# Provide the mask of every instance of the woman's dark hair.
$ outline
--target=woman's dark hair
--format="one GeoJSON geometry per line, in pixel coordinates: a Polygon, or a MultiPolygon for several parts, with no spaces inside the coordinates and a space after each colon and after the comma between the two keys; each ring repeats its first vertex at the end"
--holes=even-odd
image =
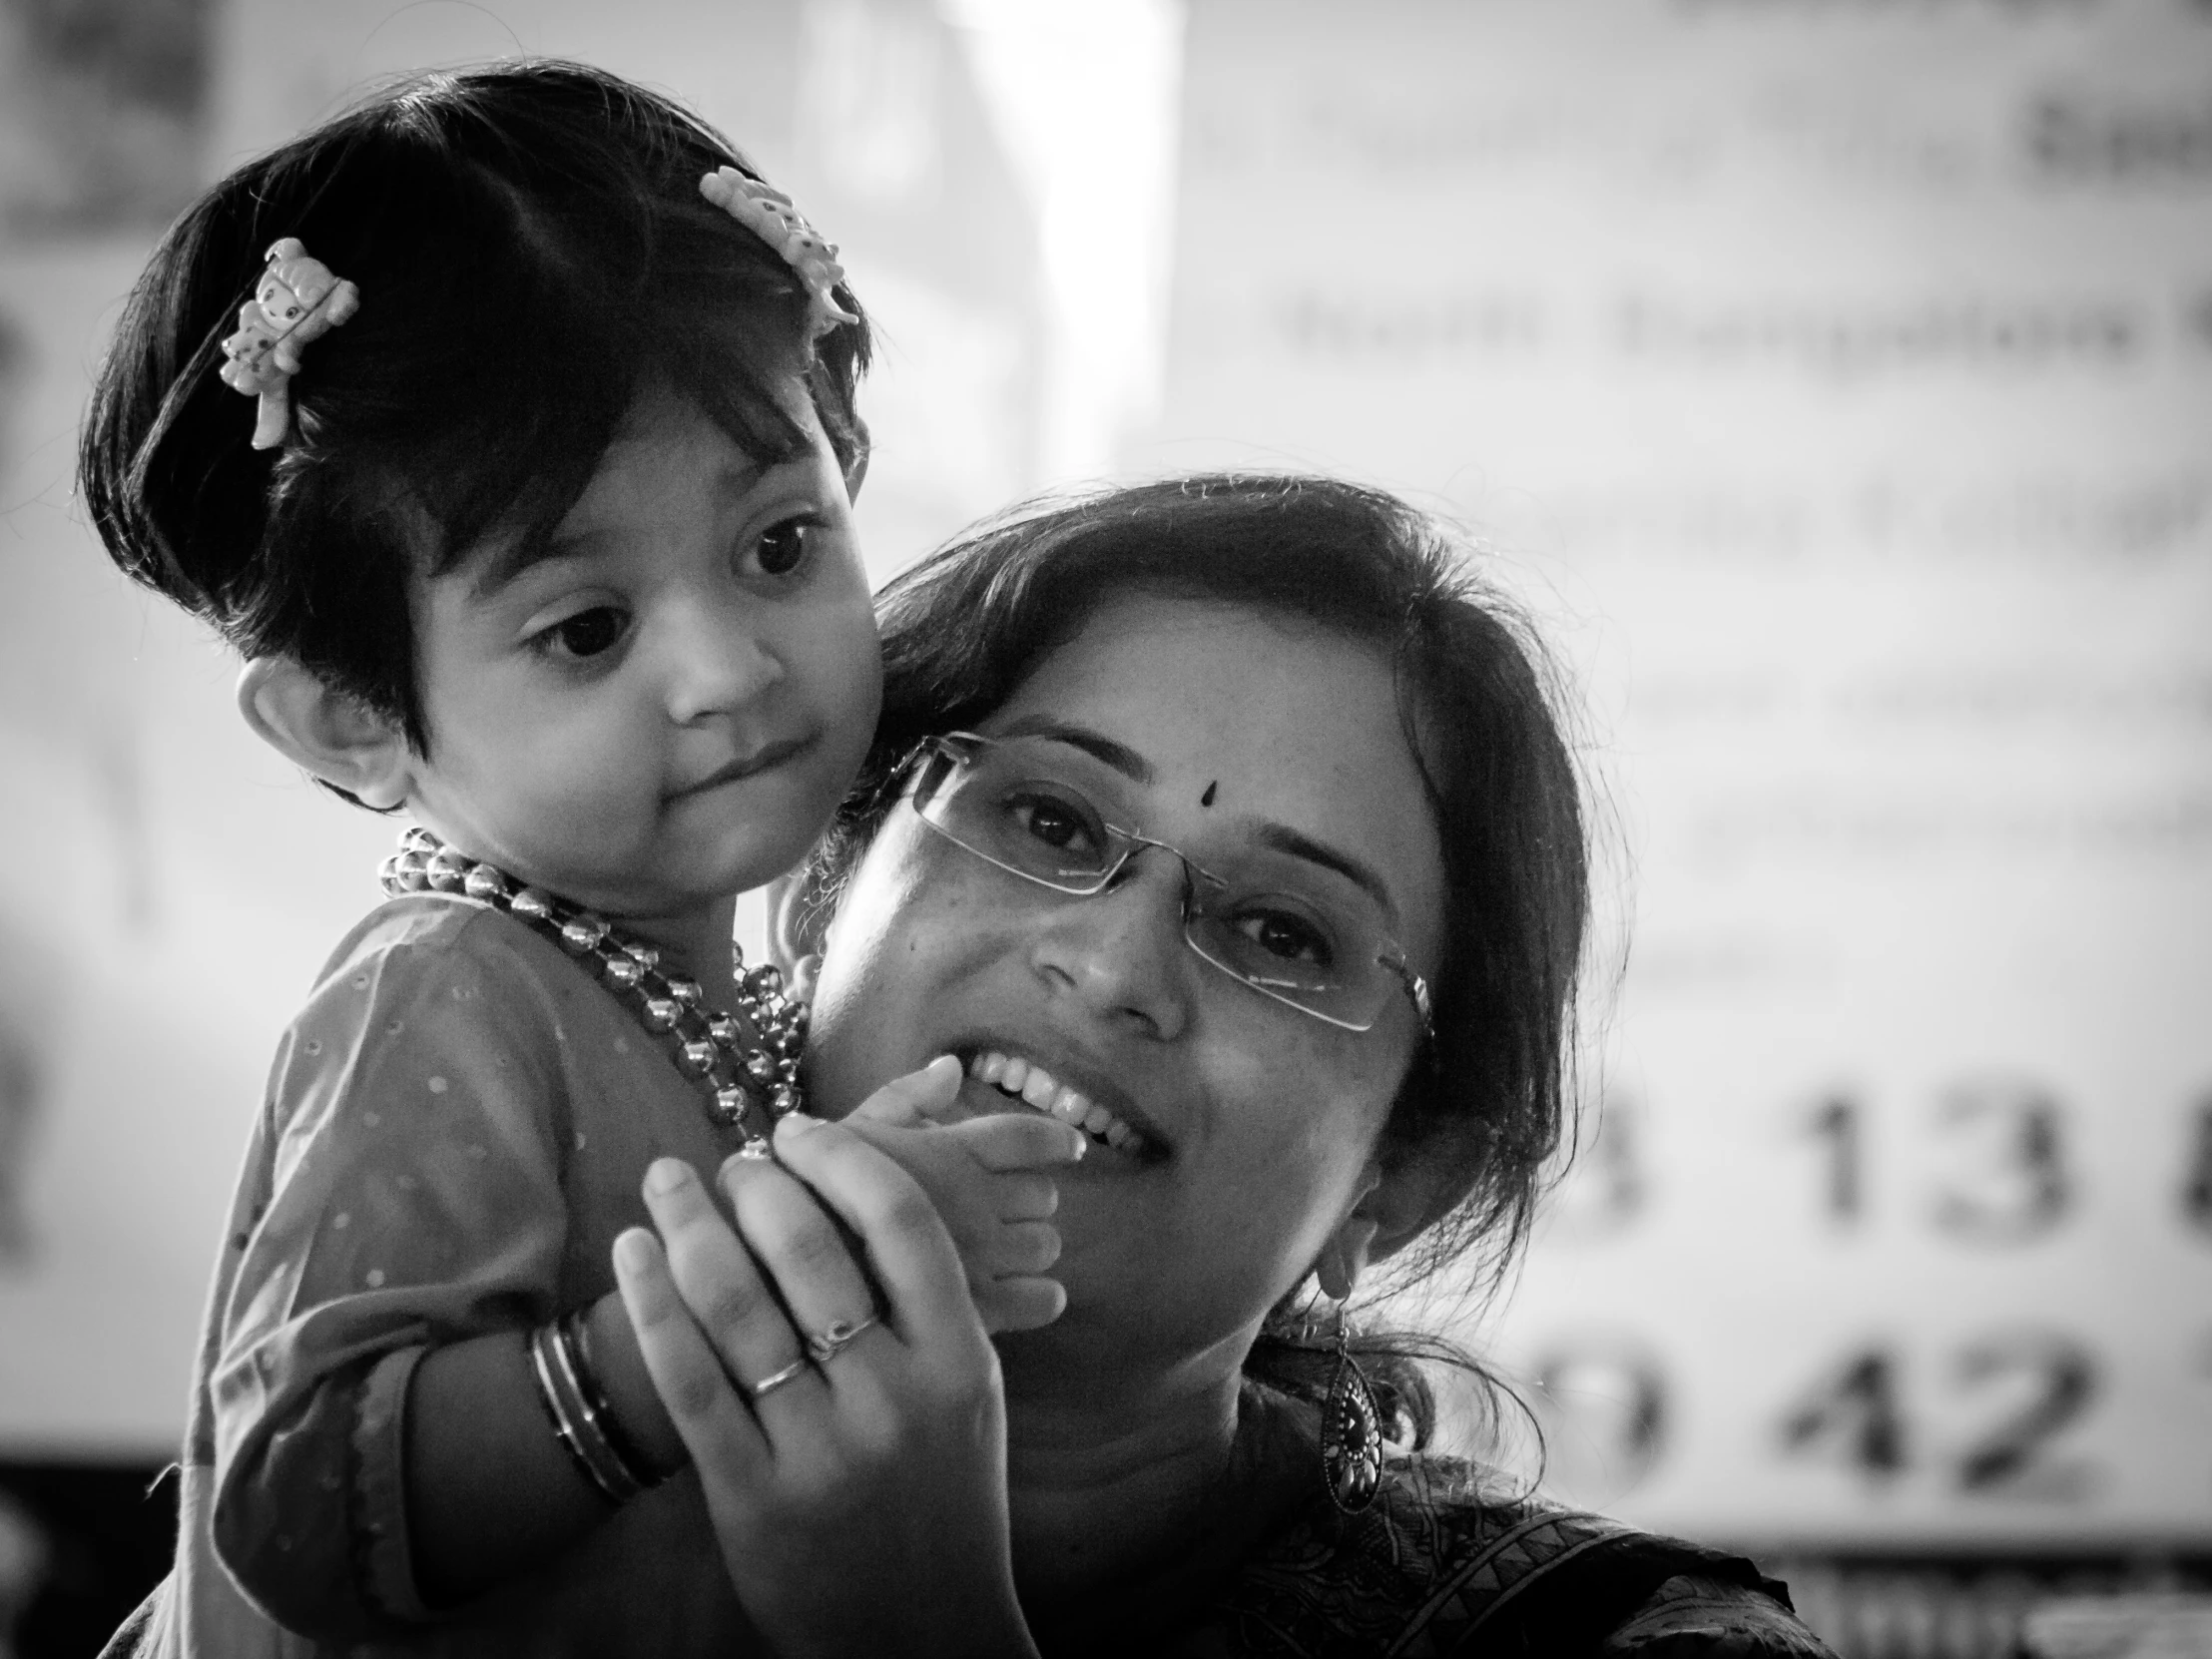
{"type": "MultiPolygon", "coordinates": [[[[896,766],[920,738],[981,722],[1105,602],[1131,592],[1218,603],[1299,620],[1373,647],[1393,664],[1402,729],[1422,776],[1445,859],[1444,956],[1432,987],[1435,1039],[1409,1066],[1383,1133],[1383,1157],[1414,1162],[1434,1185],[1428,1228],[1398,1259],[1392,1283],[1410,1286],[1449,1263],[1475,1266],[1477,1283],[1490,1286],[1515,1260],[1570,1110],[1575,997],[1588,911],[1588,859],[1580,790],[1540,648],[1514,605],[1479,580],[1466,549],[1434,519],[1380,491],[1317,477],[1216,475],[1184,478],[1022,508],[970,530],[888,585],[877,599],[884,658],[884,701],[873,749],[809,871],[801,902],[816,927],[890,807],[896,766]]],[[[1384,1367],[1379,1380],[1405,1425],[1424,1437],[1432,1407],[1414,1366],[1384,1367]]],[[[1302,1393],[1316,1373],[1288,1342],[1262,1341],[1253,1368],[1302,1393]]],[[[1446,1344],[1381,1342],[1382,1355],[1451,1358],[1446,1344]]]]}
{"type": "Polygon", "coordinates": [[[516,535],[525,557],[543,544],[586,486],[625,414],[646,387],[663,386],[694,403],[753,458],[774,465],[804,453],[809,439],[778,393],[799,374],[841,465],[856,483],[867,441],[853,401],[870,349],[866,322],[843,323],[812,342],[806,293],[781,256],[700,195],[700,179],[723,165],[753,171],[721,134],[666,98],[582,65],[540,60],[413,78],[230,175],[171,228],[130,297],[94,393],[79,454],[83,497],[112,556],[129,575],[210,621],[246,656],[286,655],[427,745],[407,599],[409,574],[444,571],[487,532],[516,535]],[[276,449],[252,450],[255,403],[219,380],[222,349],[275,242],[287,236],[360,291],[358,312],[309,346],[292,385],[292,434],[276,449]]]}

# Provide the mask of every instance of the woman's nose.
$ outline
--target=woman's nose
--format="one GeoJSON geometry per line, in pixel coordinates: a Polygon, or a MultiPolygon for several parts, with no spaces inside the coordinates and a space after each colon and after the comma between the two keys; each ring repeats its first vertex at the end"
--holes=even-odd
{"type": "Polygon", "coordinates": [[[1188,1025],[1195,958],[1182,941],[1186,875],[1181,859],[1165,849],[1141,848],[1113,885],[1093,897],[1071,899],[1056,907],[1036,939],[1031,957],[1038,971],[1067,994],[1077,997],[1092,1015],[1120,1024],[1132,1024],[1158,1040],[1174,1040],[1188,1025]]]}
{"type": "Polygon", "coordinates": [[[670,718],[679,725],[737,712],[765,694],[784,678],[785,667],[770,643],[726,607],[703,605],[685,608],[670,621],[667,649],[667,695],[670,718]]]}

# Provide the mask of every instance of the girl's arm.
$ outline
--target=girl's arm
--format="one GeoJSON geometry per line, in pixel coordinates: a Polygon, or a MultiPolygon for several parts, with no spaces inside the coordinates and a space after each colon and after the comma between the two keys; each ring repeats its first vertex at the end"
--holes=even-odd
{"type": "MultiPolygon", "coordinates": [[[[431,1349],[413,1371],[406,1406],[403,1466],[412,1561],[421,1596],[433,1607],[456,1606],[533,1567],[579,1538],[609,1515],[609,1506],[558,1442],[538,1393],[526,1348],[527,1332],[499,1332],[431,1349]]],[[[688,1461],[685,1447],[653,1387],[618,1294],[608,1292],[589,1310],[589,1344],[601,1384],[625,1434],[658,1474],[673,1471],[688,1461]]]]}

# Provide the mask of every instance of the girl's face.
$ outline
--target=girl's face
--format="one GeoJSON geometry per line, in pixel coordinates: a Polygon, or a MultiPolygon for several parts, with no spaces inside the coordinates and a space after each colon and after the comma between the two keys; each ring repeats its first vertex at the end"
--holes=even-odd
{"type": "Polygon", "coordinates": [[[460,850],[619,920],[685,918],[790,866],[824,827],[864,753],[880,701],[880,663],[871,607],[837,464],[809,407],[794,405],[815,437],[808,454],[762,468],[693,404],[662,393],[641,399],[554,537],[550,555],[516,567],[500,543],[476,549],[449,574],[418,583],[414,599],[429,755],[413,759],[409,809],[460,850]]]}
{"type": "MultiPolygon", "coordinates": [[[[1100,896],[1072,898],[1007,873],[923,825],[908,800],[894,809],[854,872],[824,943],[809,1060],[810,1095],[827,1112],[846,1111],[874,1087],[949,1050],[969,1067],[962,1101],[977,1112],[1031,1109],[976,1074],[1000,1054],[1078,1090],[1142,1138],[1110,1130],[1077,1167],[1056,1173],[1068,1313],[1041,1340],[1091,1335],[1085,1352],[1191,1357],[1215,1348],[1232,1355],[1376,1185],[1375,1146],[1415,1046],[1419,1022],[1409,997],[1393,996],[1371,1031],[1347,1032],[1272,1000],[1194,955],[1183,937],[1183,866],[1165,851],[1147,850],[1100,896]]],[[[1365,904],[1416,972],[1433,979],[1441,952],[1442,854],[1383,658],[1362,644],[1222,605],[1131,595],[1109,603],[1036,669],[980,731],[1064,746],[1113,823],[1168,842],[1209,868],[1289,856],[1332,903],[1365,904]]]]}

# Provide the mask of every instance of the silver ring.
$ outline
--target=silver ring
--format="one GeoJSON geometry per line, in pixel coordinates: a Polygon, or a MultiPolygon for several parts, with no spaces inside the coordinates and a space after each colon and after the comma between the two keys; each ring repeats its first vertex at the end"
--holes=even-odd
{"type": "Polygon", "coordinates": [[[855,1323],[841,1320],[832,1321],[823,1332],[808,1338],[808,1352],[811,1362],[819,1367],[825,1365],[863,1332],[879,1323],[878,1318],[872,1314],[855,1323]]]}
{"type": "Polygon", "coordinates": [[[755,1400],[761,1399],[777,1388],[797,1379],[810,1369],[810,1360],[803,1358],[748,1385],[748,1391],[755,1400]]]}

